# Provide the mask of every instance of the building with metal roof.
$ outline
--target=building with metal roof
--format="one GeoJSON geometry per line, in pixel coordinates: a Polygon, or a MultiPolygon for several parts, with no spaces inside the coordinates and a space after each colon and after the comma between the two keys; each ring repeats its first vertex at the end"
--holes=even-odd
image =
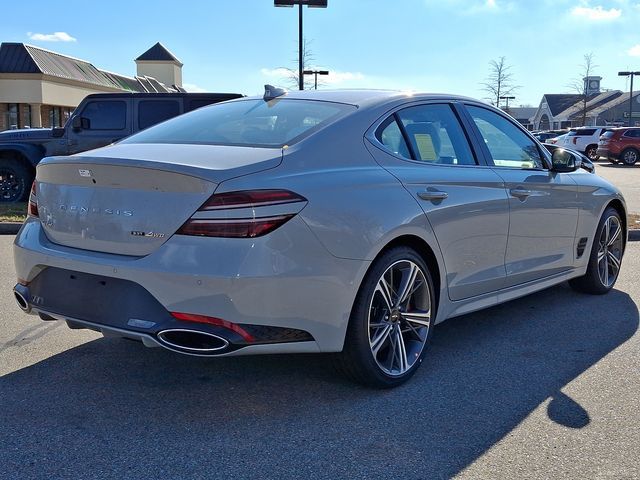
{"type": "Polygon", "coordinates": [[[21,43],[1,43],[0,48],[0,131],[12,128],[62,126],[73,110],[88,94],[116,92],[146,92],[153,93],[184,92],[182,85],[182,64],[163,44],[157,43],[136,59],[137,74],[131,77],[106,71],[98,68],[89,62],[38,47],[21,43]]]}

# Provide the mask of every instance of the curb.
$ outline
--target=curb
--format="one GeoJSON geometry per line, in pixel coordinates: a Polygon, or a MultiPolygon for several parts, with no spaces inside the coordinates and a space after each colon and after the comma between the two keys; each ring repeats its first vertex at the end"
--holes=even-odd
{"type": "Polygon", "coordinates": [[[22,225],[22,223],[14,222],[0,222],[0,235],[13,235],[17,234],[19,230],[22,225]]]}

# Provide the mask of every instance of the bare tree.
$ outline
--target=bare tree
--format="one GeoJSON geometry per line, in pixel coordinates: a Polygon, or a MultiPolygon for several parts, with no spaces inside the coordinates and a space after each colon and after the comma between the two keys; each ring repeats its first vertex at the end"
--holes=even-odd
{"type": "Polygon", "coordinates": [[[580,65],[580,77],[573,80],[568,86],[579,94],[581,97],[580,101],[581,105],[581,127],[586,124],[588,96],[588,86],[587,77],[593,76],[594,70],[598,67],[594,62],[594,56],[593,52],[583,55],[583,64],[580,65]]]}
{"type": "MultiPolygon", "coordinates": [[[[296,65],[295,69],[284,67],[280,67],[287,72],[285,75],[288,83],[292,88],[299,89],[299,78],[298,63],[297,50],[296,52],[296,58],[291,61],[296,65]]],[[[308,41],[305,37],[303,41],[303,50],[302,54],[303,60],[303,69],[307,69],[315,61],[315,57],[310,47],[312,41],[308,41]]],[[[304,78],[304,89],[310,89],[314,88],[314,81],[313,77],[304,78]]],[[[318,86],[322,85],[321,81],[318,81],[318,86]]]]}
{"type": "Polygon", "coordinates": [[[520,86],[515,85],[512,72],[510,71],[512,67],[506,63],[506,58],[503,56],[496,60],[489,61],[490,71],[489,75],[482,84],[484,90],[489,94],[487,98],[493,106],[499,106],[500,102],[500,97],[505,96],[512,96],[520,86]]]}

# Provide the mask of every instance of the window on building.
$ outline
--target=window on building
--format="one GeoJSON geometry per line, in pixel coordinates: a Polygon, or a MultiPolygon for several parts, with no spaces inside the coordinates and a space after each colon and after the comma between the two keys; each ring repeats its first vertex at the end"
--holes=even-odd
{"type": "Polygon", "coordinates": [[[61,107],[51,107],[49,114],[49,123],[50,127],[61,127],[63,124],[62,115],[62,111],[61,107]]]}
{"type": "Polygon", "coordinates": [[[7,125],[9,129],[16,129],[20,127],[19,120],[19,104],[15,103],[9,103],[7,111],[7,125]]]}

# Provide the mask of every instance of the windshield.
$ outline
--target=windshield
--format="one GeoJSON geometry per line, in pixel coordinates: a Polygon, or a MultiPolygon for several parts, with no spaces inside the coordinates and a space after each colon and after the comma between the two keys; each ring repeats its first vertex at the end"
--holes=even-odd
{"type": "Polygon", "coordinates": [[[121,143],[202,144],[279,147],[289,144],[334,121],[348,112],[355,110],[355,106],[337,103],[308,100],[278,99],[267,102],[261,99],[236,101],[208,106],[166,121],[123,140],[121,143]]]}

